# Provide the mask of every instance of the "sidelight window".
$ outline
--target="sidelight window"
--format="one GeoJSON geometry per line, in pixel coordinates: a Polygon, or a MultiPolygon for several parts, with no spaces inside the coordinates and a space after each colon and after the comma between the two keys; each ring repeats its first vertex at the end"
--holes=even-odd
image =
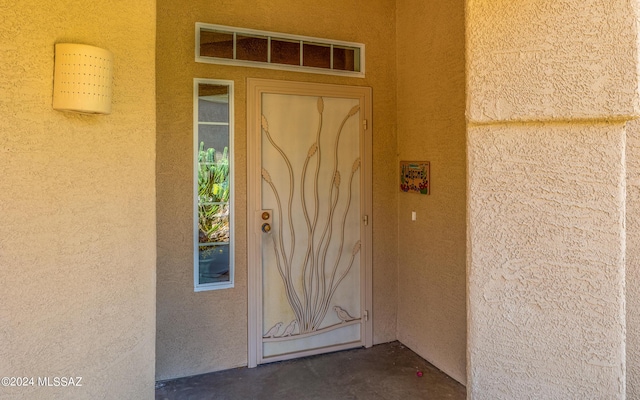
{"type": "Polygon", "coordinates": [[[195,291],[199,291],[233,287],[234,281],[233,254],[233,91],[233,81],[203,79],[194,79],[194,247],[194,269],[195,291]]]}

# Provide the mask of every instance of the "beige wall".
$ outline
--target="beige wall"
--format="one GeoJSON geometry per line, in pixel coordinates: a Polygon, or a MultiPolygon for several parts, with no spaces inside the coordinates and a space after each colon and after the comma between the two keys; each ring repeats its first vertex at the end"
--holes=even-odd
{"type": "Polygon", "coordinates": [[[604,118],[625,118],[638,112],[637,36],[636,21],[638,0],[608,0],[605,5],[598,0],[535,1],[529,0],[488,2],[468,0],[467,14],[468,88],[468,119],[473,122],[509,121],[568,120],[604,118]]]}
{"type": "Polygon", "coordinates": [[[427,196],[403,193],[399,195],[399,256],[398,339],[439,368],[463,384],[466,379],[466,174],[466,166],[464,23],[464,0],[449,1],[397,0],[398,148],[400,160],[427,160],[431,162],[431,195],[427,196]],[[411,222],[411,210],[416,212],[417,220],[411,222]]]}
{"type": "Polygon", "coordinates": [[[626,192],[626,322],[627,334],[626,351],[627,373],[627,399],[633,399],[640,398],[640,119],[627,123],[626,154],[627,185],[626,192]]]}
{"type": "Polygon", "coordinates": [[[624,318],[623,314],[624,250],[624,128],[623,124],[549,124],[473,126],[469,128],[469,254],[469,392],[473,399],[512,399],[529,397],[556,399],[581,398],[624,398],[624,318]]]}
{"type": "Polygon", "coordinates": [[[468,392],[471,399],[547,398],[552,399],[583,398],[623,399],[625,395],[625,163],[626,120],[634,117],[638,110],[637,59],[636,4],[622,0],[610,2],[605,10],[598,1],[569,0],[561,2],[467,2],[468,108],[468,293],[469,315],[468,338],[468,392]]]}
{"type": "Polygon", "coordinates": [[[82,387],[66,388],[36,387],[0,388],[0,397],[16,399],[96,399],[101,398],[140,399],[153,397],[155,322],[155,201],[154,182],[155,134],[154,79],[155,1],[121,2],[117,1],[83,2],[70,0],[44,1],[25,0],[0,4],[0,55],[0,276],[0,376],[82,377],[82,387]],[[106,116],[92,116],[58,112],[52,109],[52,90],[54,63],[55,42],[76,42],[105,48],[114,53],[113,114],[106,116]]]}
{"type": "Polygon", "coordinates": [[[396,334],[397,262],[396,125],[395,30],[394,1],[388,0],[363,4],[335,0],[327,1],[246,0],[214,3],[201,0],[187,4],[160,0],[158,4],[157,81],[157,181],[158,203],[157,228],[158,236],[157,337],[156,378],[164,379],[247,365],[247,267],[246,242],[246,78],[250,77],[371,86],[373,90],[373,164],[373,227],[374,343],[395,340],[396,334]],[[192,265],[192,81],[193,77],[235,80],[235,131],[236,237],[236,281],[233,289],[194,293],[192,265]],[[366,43],[367,77],[362,79],[194,63],[194,22],[202,22],[366,43]]]}

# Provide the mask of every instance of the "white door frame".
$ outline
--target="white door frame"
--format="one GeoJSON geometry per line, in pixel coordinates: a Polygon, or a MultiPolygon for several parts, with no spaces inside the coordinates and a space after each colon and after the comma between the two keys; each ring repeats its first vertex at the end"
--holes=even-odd
{"type": "MultiPolygon", "coordinates": [[[[262,353],[258,348],[262,337],[262,258],[261,254],[262,236],[260,229],[261,223],[257,212],[261,210],[261,153],[261,104],[260,100],[262,93],[276,93],[298,95],[310,95],[328,97],[357,98],[363,105],[360,110],[362,140],[360,146],[362,175],[361,184],[361,254],[363,258],[361,266],[361,278],[364,282],[361,298],[363,314],[363,340],[365,347],[373,346],[372,283],[372,103],[371,88],[359,86],[347,86],[247,78],[247,184],[247,220],[248,290],[248,367],[254,367],[263,362],[262,353]]],[[[296,353],[295,357],[317,354],[317,349],[306,352],[296,353]]]]}

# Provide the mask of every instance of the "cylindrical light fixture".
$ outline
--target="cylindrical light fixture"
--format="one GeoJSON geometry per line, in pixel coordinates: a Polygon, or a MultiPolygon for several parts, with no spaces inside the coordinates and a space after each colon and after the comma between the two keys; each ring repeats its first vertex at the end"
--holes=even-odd
{"type": "Polygon", "coordinates": [[[55,47],[55,58],[53,108],[57,110],[96,114],[111,114],[113,54],[107,50],[92,46],[80,44],[58,43],[55,47]]]}

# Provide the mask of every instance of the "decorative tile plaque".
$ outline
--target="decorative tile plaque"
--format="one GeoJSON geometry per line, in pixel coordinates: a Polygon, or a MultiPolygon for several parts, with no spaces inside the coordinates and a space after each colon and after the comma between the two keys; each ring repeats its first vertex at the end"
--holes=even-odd
{"type": "Polygon", "coordinates": [[[427,161],[400,161],[400,190],[403,192],[423,194],[430,194],[430,163],[427,161]]]}

